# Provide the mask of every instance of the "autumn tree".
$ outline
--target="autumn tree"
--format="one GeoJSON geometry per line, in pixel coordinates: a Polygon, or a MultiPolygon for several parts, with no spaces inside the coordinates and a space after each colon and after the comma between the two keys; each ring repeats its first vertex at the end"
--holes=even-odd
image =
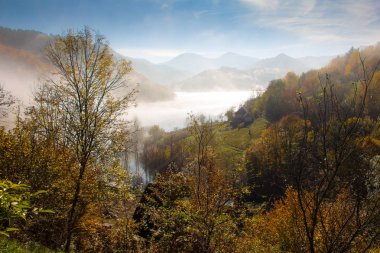
{"type": "Polygon", "coordinates": [[[186,162],[186,153],[184,147],[184,140],[188,137],[188,133],[185,129],[181,130],[175,130],[171,132],[166,132],[158,126],[152,126],[148,131],[148,136],[144,138],[142,149],[141,161],[143,165],[145,172],[149,174],[154,177],[155,173],[160,173],[165,171],[169,167],[173,165],[179,168],[183,167],[186,162]]]}
{"type": "Polygon", "coordinates": [[[238,230],[239,214],[241,210],[237,200],[240,193],[240,188],[236,187],[234,177],[218,164],[216,146],[218,142],[216,136],[221,124],[202,117],[192,115],[189,117],[188,134],[186,141],[186,163],[182,166],[177,166],[173,164],[172,168],[157,176],[152,184],[148,185],[136,210],[134,217],[139,225],[140,235],[147,239],[149,251],[157,252],[233,252],[236,246],[234,239],[238,230]]]}
{"type": "Polygon", "coordinates": [[[291,160],[295,151],[299,149],[299,143],[302,138],[303,121],[300,117],[293,115],[284,116],[279,122],[274,123],[262,132],[260,138],[256,139],[251,147],[245,152],[245,166],[248,174],[247,181],[252,190],[250,199],[258,203],[266,202],[267,203],[273,203],[274,200],[283,196],[288,186],[293,184],[291,170],[289,161],[291,160]]]}
{"type": "Polygon", "coordinates": [[[55,149],[47,141],[40,138],[36,135],[37,130],[29,119],[22,120],[20,118],[16,123],[14,128],[8,131],[0,128],[0,178],[4,179],[24,185],[28,185],[28,192],[37,192],[42,189],[45,193],[37,195],[30,199],[30,206],[53,210],[55,212],[43,215],[36,215],[27,208],[27,219],[22,221],[22,229],[10,236],[15,236],[29,239],[52,248],[58,248],[64,243],[62,229],[65,225],[65,216],[68,210],[67,205],[70,194],[70,190],[73,186],[71,179],[70,168],[72,164],[69,153],[64,149],[55,149]]]}
{"type": "MultiPolygon", "coordinates": [[[[298,113],[286,116],[263,131],[261,136],[246,153],[246,167],[249,175],[248,179],[252,189],[253,199],[259,202],[271,200],[272,197],[281,198],[281,202],[274,202],[273,210],[265,215],[266,225],[260,224],[264,236],[260,239],[270,244],[278,243],[281,249],[293,252],[365,252],[379,241],[379,214],[380,200],[377,172],[379,167],[377,157],[379,150],[378,115],[369,109],[367,100],[371,97],[371,88],[376,83],[378,72],[378,63],[368,63],[359,57],[361,73],[361,78],[352,81],[352,74],[348,79],[351,84],[335,83],[329,74],[320,78],[320,85],[314,94],[298,92],[299,106],[298,113]],[[271,231],[262,227],[266,226],[274,227],[271,231]]],[[[358,71],[357,65],[354,71],[358,71]]]]}
{"type": "Polygon", "coordinates": [[[297,207],[299,211],[297,219],[300,219],[306,240],[308,252],[317,252],[321,250],[325,252],[348,252],[352,250],[365,252],[379,239],[379,223],[380,197],[377,190],[375,191],[370,179],[374,166],[371,161],[379,151],[378,141],[371,135],[377,122],[366,118],[365,107],[369,89],[372,85],[379,62],[371,70],[367,67],[364,60],[360,58],[361,64],[362,78],[354,83],[358,91],[348,99],[341,100],[332,80],[327,76],[321,80],[321,91],[313,100],[304,98],[300,93],[299,100],[302,108],[304,125],[302,132],[302,137],[298,143],[298,148],[294,150],[288,163],[293,177],[297,200],[297,207]]]}
{"type": "MultiPolygon", "coordinates": [[[[35,95],[35,105],[29,112],[40,127],[40,135],[52,140],[56,146],[64,146],[71,150],[75,164],[75,170],[73,179],[75,184],[69,210],[67,216],[65,252],[70,251],[73,233],[83,212],[78,209],[78,205],[84,201],[81,195],[87,173],[96,171],[100,174],[107,163],[111,164],[118,161],[117,154],[123,148],[127,134],[125,122],[120,119],[133,99],[134,91],[132,90],[126,94],[116,96],[116,91],[126,86],[125,77],[131,70],[130,63],[124,60],[115,61],[104,37],[94,34],[88,27],[78,32],[69,31],[66,35],[56,37],[54,41],[47,48],[47,57],[55,68],[53,76],[46,81],[35,95]]],[[[102,176],[98,175],[94,179],[103,180],[102,176]]]]}
{"type": "Polygon", "coordinates": [[[217,157],[217,150],[214,148],[219,144],[217,134],[220,129],[220,124],[204,117],[190,115],[189,120],[188,130],[190,134],[189,144],[190,152],[189,161],[183,170],[188,173],[189,197],[189,202],[188,211],[192,217],[191,226],[193,229],[191,235],[191,248],[190,252],[232,252],[235,246],[232,239],[236,236],[237,226],[240,208],[237,200],[241,193],[240,185],[234,184],[241,178],[230,171],[227,171],[218,164],[217,157]]]}
{"type": "Polygon", "coordinates": [[[7,109],[8,109],[16,102],[14,97],[9,93],[11,92],[6,91],[3,86],[0,85],[0,117],[3,117],[7,115],[8,114],[7,109]]]}

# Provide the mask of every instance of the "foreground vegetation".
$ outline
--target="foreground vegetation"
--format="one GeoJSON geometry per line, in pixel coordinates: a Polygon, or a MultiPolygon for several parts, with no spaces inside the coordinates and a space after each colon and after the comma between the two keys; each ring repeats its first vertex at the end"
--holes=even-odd
{"type": "Polygon", "coordinates": [[[61,252],[59,251],[55,251],[46,247],[45,247],[33,242],[21,243],[15,240],[8,239],[4,237],[0,239],[0,251],[4,253],[42,253],[61,252]]]}
{"type": "MultiPolygon", "coordinates": [[[[51,250],[87,252],[375,252],[380,250],[380,160],[379,97],[380,73],[378,69],[380,60],[380,44],[360,51],[353,49],[345,55],[334,60],[326,68],[299,76],[289,72],[283,79],[272,81],[266,91],[258,97],[246,101],[242,109],[227,112],[228,121],[214,121],[198,115],[190,115],[187,128],[167,133],[158,127],[152,127],[145,137],[120,118],[133,101],[134,91],[125,86],[124,79],[131,69],[128,62],[114,60],[104,39],[86,29],[78,33],[69,33],[56,39],[47,50],[47,55],[55,69],[55,74],[47,79],[35,94],[34,105],[18,117],[12,130],[0,129],[0,217],[1,247],[9,252],[43,252],[51,250]],[[135,153],[146,171],[155,176],[143,191],[121,164],[120,155],[126,152],[135,153]],[[138,143],[144,137],[141,150],[138,143]]],[[[9,108],[13,103],[13,97],[1,89],[0,106],[9,108]]]]}

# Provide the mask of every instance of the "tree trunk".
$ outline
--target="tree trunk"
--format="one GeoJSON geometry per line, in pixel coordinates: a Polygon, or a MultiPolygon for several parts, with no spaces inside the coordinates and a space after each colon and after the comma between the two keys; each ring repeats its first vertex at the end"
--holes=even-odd
{"type": "Polygon", "coordinates": [[[66,252],[70,252],[70,248],[73,231],[74,227],[75,215],[75,211],[79,200],[81,187],[81,183],[85,169],[86,164],[82,164],[80,170],[80,174],[78,179],[76,183],[75,193],[73,199],[69,214],[68,213],[67,226],[67,233],[65,246],[64,251],[66,252]]]}

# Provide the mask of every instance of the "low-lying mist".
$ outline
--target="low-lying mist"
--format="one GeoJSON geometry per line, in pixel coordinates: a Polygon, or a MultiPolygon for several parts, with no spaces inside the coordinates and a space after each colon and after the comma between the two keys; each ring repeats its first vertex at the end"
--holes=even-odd
{"type": "Polygon", "coordinates": [[[189,113],[200,114],[214,118],[224,114],[227,110],[233,106],[238,106],[245,100],[254,95],[254,91],[213,91],[211,92],[175,92],[176,97],[172,100],[152,103],[143,102],[138,104],[136,108],[131,108],[128,115],[128,119],[133,120],[137,118],[141,125],[144,126],[158,125],[168,131],[176,128],[180,128],[186,126],[186,119],[189,113]]]}

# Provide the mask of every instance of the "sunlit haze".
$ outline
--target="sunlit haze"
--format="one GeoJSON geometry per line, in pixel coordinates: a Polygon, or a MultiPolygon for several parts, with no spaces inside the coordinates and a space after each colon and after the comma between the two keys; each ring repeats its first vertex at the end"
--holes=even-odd
{"type": "Polygon", "coordinates": [[[297,74],[326,66],[333,57],[344,54],[353,47],[358,48],[375,44],[380,40],[380,0],[338,0],[334,1],[316,0],[169,0],[95,0],[42,1],[38,0],[0,0],[0,27],[11,30],[1,38],[0,45],[4,45],[5,58],[0,58],[0,83],[26,105],[32,100],[32,91],[38,87],[40,77],[46,73],[46,68],[41,69],[35,66],[46,64],[39,62],[39,58],[43,53],[44,44],[49,36],[64,34],[68,31],[79,31],[88,26],[96,33],[103,35],[114,51],[132,61],[133,72],[128,75],[130,88],[138,85],[137,108],[128,110],[129,119],[137,117],[143,126],[158,125],[168,130],[184,126],[188,112],[199,113],[214,117],[225,113],[227,109],[243,103],[256,90],[264,90],[271,80],[282,78],[289,71],[293,71],[297,74]],[[26,30],[41,32],[32,35],[22,34],[26,30]],[[32,55],[24,55],[23,50],[31,50],[32,55]],[[21,58],[9,58],[5,55],[17,55],[21,58]]]}
{"type": "Polygon", "coordinates": [[[227,52],[232,52],[260,58],[272,57],[280,53],[284,53],[294,57],[310,55],[337,55],[345,52],[351,47],[358,47],[375,43],[380,40],[380,2],[376,0],[340,0],[332,1],[316,0],[288,1],[272,0],[138,0],[117,1],[101,0],[97,1],[83,0],[56,1],[0,0],[0,25],[12,28],[37,30],[45,33],[60,34],[70,28],[79,29],[87,25],[105,35],[113,48],[122,54],[139,58],[145,58],[155,62],[163,62],[181,53],[188,52],[198,53],[209,57],[215,57],[227,52]]]}
{"type": "Polygon", "coordinates": [[[233,107],[236,109],[243,101],[255,95],[253,91],[220,91],[218,92],[176,92],[176,96],[175,100],[152,103],[142,103],[130,111],[128,117],[131,121],[137,117],[142,125],[148,126],[157,124],[166,130],[172,130],[176,128],[186,127],[186,120],[190,113],[196,115],[202,114],[217,120],[219,116],[223,116],[222,113],[233,107]]]}

